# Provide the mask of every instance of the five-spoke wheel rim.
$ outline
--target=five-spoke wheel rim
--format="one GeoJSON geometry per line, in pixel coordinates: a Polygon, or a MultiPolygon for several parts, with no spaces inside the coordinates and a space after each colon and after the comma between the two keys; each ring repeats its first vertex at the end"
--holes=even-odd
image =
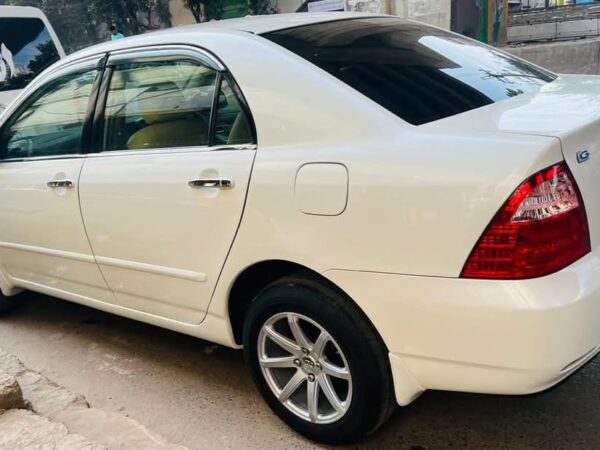
{"type": "Polygon", "coordinates": [[[268,385],[275,396],[285,407],[297,416],[312,423],[325,424],[336,422],[346,414],[352,399],[352,379],[350,369],[346,359],[338,344],[324,328],[313,320],[303,315],[290,312],[274,314],[263,324],[258,337],[258,358],[262,373],[268,385]]]}

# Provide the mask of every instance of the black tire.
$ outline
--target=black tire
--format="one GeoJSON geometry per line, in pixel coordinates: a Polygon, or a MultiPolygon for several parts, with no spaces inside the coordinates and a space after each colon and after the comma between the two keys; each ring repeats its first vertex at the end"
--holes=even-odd
{"type": "Polygon", "coordinates": [[[0,291],[0,315],[3,315],[15,309],[17,303],[15,299],[15,297],[8,297],[4,296],[0,291]]]}
{"type": "Polygon", "coordinates": [[[292,428],[310,439],[327,444],[344,444],[357,442],[380,427],[389,417],[397,407],[395,400],[387,349],[374,328],[347,296],[327,284],[308,275],[282,278],[263,289],[251,305],[246,318],[243,332],[244,354],[254,380],[262,396],[277,415],[292,428]],[[352,377],[352,399],[344,415],[333,423],[323,424],[313,423],[295,414],[278,400],[264,376],[259,363],[258,342],[261,329],[268,320],[277,314],[285,312],[300,314],[315,321],[330,334],[337,343],[345,358],[352,377]]]}

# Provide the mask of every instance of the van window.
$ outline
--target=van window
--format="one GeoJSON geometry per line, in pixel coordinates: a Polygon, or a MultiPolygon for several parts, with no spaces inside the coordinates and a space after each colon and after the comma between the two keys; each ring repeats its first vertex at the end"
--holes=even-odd
{"type": "Polygon", "coordinates": [[[48,30],[41,19],[34,18],[1,17],[0,22],[0,91],[24,88],[33,78],[50,65],[59,59],[59,54],[48,30]]]}
{"type": "Polygon", "coordinates": [[[515,57],[461,36],[428,26],[395,18],[366,18],[320,23],[266,33],[261,35],[314,64],[411,124],[419,125],[461,113],[528,92],[534,92],[555,79],[554,75],[515,57]]]}

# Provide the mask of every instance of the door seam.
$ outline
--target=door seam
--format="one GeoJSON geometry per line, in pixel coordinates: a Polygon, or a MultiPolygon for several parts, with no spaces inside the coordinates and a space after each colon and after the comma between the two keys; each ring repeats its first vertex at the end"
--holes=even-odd
{"type": "Polygon", "coordinates": [[[222,275],[229,259],[230,254],[237,239],[245,213],[249,194],[251,187],[251,181],[258,152],[259,151],[255,150],[252,160],[250,171],[248,178],[247,187],[238,224],[221,268],[218,275],[208,303],[206,306],[205,314],[201,321],[197,325],[202,324],[208,315],[214,299],[214,296],[220,284],[222,275]]]}
{"type": "Polygon", "coordinates": [[[82,221],[83,229],[95,263],[106,286],[112,295],[115,304],[117,304],[117,297],[114,291],[108,282],[104,273],[99,263],[98,263],[94,249],[88,233],[83,213],[81,202],[81,194],[80,189],[81,183],[81,179],[86,161],[84,157],[80,170],[77,182],[77,195],[81,221],[82,221]]]}

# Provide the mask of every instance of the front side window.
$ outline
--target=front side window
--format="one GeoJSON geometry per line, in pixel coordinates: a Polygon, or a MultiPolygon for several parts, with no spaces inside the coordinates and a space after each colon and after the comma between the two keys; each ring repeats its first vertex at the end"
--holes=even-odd
{"type": "Polygon", "coordinates": [[[81,149],[81,138],[90,96],[97,72],[97,69],[68,74],[43,86],[28,99],[6,123],[2,131],[1,147],[3,159],[59,156],[79,153],[81,149]]]}
{"type": "Polygon", "coordinates": [[[211,114],[217,75],[216,71],[196,61],[184,60],[165,60],[161,61],[126,63],[114,67],[106,102],[103,147],[104,151],[172,148],[208,145],[211,114]]]}
{"type": "Polygon", "coordinates": [[[397,18],[364,18],[314,24],[267,33],[263,36],[311,62],[411,124],[419,125],[448,117],[528,92],[534,92],[555,79],[554,75],[507,54],[460,36],[442,30],[397,18]]]}
{"type": "Polygon", "coordinates": [[[59,59],[59,53],[48,30],[41,19],[34,18],[1,17],[0,22],[0,90],[22,89],[37,75],[47,67],[59,59]]]}

